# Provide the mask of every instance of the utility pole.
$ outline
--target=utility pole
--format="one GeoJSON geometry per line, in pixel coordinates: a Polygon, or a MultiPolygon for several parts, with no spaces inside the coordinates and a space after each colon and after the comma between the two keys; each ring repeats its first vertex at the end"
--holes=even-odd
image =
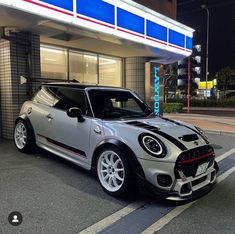
{"type": "Polygon", "coordinates": [[[209,67],[209,16],[210,16],[208,7],[205,5],[201,5],[201,8],[206,10],[207,12],[207,36],[206,51],[206,98],[207,100],[207,95],[208,83],[209,67]]]}

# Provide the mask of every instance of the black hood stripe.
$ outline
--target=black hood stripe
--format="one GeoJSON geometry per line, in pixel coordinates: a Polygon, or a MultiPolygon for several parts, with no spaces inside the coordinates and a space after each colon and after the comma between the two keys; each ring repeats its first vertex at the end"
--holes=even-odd
{"type": "Polygon", "coordinates": [[[186,125],[170,119],[161,117],[161,119],[174,123],[177,125],[186,127],[187,128],[201,136],[201,137],[206,143],[207,144],[211,143],[198,131],[186,125]]]}
{"type": "Polygon", "coordinates": [[[164,132],[160,131],[160,129],[156,127],[143,123],[136,121],[130,121],[132,122],[127,122],[125,123],[136,127],[137,127],[145,129],[157,134],[163,137],[175,145],[181,150],[183,151],[187,150],[187,147],[178,140],[170,135],[164,132]]]}

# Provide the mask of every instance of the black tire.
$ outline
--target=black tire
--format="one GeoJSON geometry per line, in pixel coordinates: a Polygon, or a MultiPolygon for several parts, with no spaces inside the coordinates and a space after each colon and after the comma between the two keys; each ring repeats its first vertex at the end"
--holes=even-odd
{"type": "Polygon", "coordinates": [[[34,152],[34,151],[36,147],[35,136],[33,128],[30,122],[26,120],[20,119],[16,122],[14,130],[14,142],[16,147],[20,152],[25,153],[30,153],[34,152]],[[20,126],[24,129],[26,134],[25,143],[22,143],[22,145],[19,144],[19,142],[17,142],[17,133],[19,136],[19,131],[18,133],[17,128],[20,126]]]}
{"type": "MultiPolygon", "coordinates": [[[[99,152],[96,162],[96,171],[99,182],[104,191],[110,195],[117,197],[131,197],[136,190],[137,192],[137,184],[135,179],[131,171],[130,167],[126,158],[123,152],[118,148],[114,146],[108,146],[99,152]],[[115,191],[112,191],[108,189],[104,185],[104,181],[102,182],[101,174],[100,170],[101,170],[100,166],[99,166],[105,153],[107,153],[108,152],[113,152],[120,158],[124,171],[124,176],[123,181],[119,189],[115,191]]],[[[118,172],[113,172],[116,173],[118,172]]]]}

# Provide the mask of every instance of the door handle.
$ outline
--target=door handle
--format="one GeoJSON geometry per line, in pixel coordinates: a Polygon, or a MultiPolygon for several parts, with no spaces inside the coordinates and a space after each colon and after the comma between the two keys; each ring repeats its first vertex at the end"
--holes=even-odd
{"type": "Polygon", "coordinates": [[[47,114],[49,115],[46,115],[46,117],[48,120],[52,120],[53,118],[51,114],[47,114]]]}

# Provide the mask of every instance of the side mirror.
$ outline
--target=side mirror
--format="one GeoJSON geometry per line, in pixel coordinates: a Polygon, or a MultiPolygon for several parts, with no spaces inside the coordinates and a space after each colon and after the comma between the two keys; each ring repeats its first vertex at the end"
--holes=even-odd
{"type": "Polygon", "coordinates": [[[70,107],[67,111],[67,115],[71,118],[77,118],[78,120],[78,122],[84,122],[85,120],[82,115],[82,113],[81,109],[76,107],[72,107],[71,109],[70,107]]]}

